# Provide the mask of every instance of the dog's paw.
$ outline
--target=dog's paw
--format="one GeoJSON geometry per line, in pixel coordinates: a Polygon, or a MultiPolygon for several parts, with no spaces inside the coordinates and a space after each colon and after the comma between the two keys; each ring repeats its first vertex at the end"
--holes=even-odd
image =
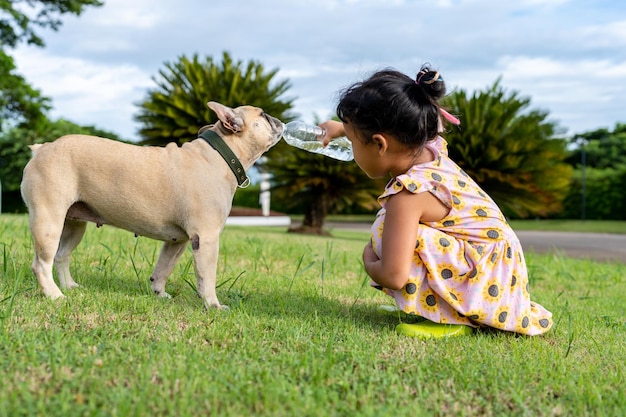
{"type": "Polygon", "coordinates": [[[51,300],[60,300],[65,298],[65,296],[57,287],[56,289],[44,290],[43,292],[45,296],[46,297],[51,300]]]}
{"type": "Polygon", "coordinates": [[[61,284],[61,288],[68,290],[72,290],[71,289],[80,287],[81,286],[77,283],[75,282],[71,282],[66,284],[61,284]]]}
{"type": "Polygon", "coordinates": [[[65,295],[59,292],[60,293],[49,295],[46,296],[51,300],[63,300],[67,297],[65,295]]]}
{"type": "Polygon", "coordinates": [[[212,303],[206,300],[205,299],[204,304],[205,308],[208,310],[215,309],[224,311],[228,311],[229,309],[230,308],[226,305],[220,304],[219,302],[217,303],[212,303]]]}

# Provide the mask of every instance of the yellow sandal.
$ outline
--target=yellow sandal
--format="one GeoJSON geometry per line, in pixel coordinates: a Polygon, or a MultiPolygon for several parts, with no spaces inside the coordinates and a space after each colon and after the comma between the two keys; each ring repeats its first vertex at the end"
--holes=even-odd
{"type": "Polygon", "coordinates": [[[421,339],[439,338],[460,336],[471,335],[473,332],[473,328],[469,326],[457,324],[447,324],[435,323],[431,321],[426,321],[418,323],[401,323],[396,326],[396,332],[399,334],[411,337],[415,337],[421,339]]]}

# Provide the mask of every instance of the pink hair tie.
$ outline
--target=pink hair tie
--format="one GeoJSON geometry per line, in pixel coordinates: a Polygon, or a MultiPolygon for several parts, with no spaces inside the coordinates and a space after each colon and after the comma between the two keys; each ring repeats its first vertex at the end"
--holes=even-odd
{"type": "Polygon", "coordinates": [[[455,125],[460,125],[460,120],[456,117],[452,115],[444,109],[440,108],[439,110],[442,116],[449,122],[455,125]]]}

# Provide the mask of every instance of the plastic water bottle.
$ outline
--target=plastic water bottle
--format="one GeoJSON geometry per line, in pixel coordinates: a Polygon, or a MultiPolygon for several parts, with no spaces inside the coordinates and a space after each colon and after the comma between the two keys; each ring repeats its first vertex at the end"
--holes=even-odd
{"type": "Polygon", "coordinates": [[[328,157],[343,161],[349,161],[353,160],[352,146],[350,141],[345,137],[336,138],[330,141],[325,148],[320,140],[325,134],[325,130],[318,126],[308,124],[301,121],[293,121],[284,124],[283,137],[288,144],[297,148],[324,155],[328,157]]]}

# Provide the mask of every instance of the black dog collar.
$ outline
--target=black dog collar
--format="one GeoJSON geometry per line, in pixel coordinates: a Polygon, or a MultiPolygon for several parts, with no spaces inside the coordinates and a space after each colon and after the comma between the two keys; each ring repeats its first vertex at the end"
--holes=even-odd
{"type": "Polygon", "coordinates": [[[245,188],[249,186],[250,182],[242,165],[236,156],[220,136],[211,130],[206,130],[198,136],[203,139],[215,149],[224,159],[234,174],[237,180],[239,188],[245,188]]]}

